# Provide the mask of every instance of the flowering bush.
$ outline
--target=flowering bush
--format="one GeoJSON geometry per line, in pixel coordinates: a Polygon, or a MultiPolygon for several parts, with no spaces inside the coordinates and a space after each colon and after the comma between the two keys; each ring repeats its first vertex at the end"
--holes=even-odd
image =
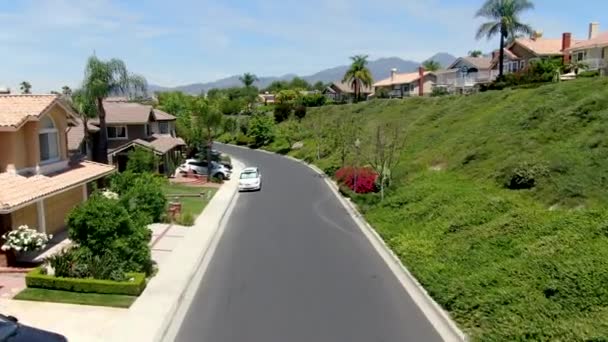
{"type": "Polygon", "coordinates": [[[119,196],[118,193],[110,191],[111,190],[103,190],[101,193],[103,196],[109,199],[119,200],[119,196]]]}
{"type": "Polygon", "coordinates": [[[337,181],[345,185],[357,193],[370,193],[376,191],[376,182],[378,175],[370,168],[358,168],[347,166],[349,167],[343,167],[336,171],[335,176],[337,181]],[[356,184],[354,183],[356,178],[356,184]]]}
{"type": "Polygon", "coordinates": [[[22,225],[16,229],[5,233],[2,237],[5,241],[1,248],[4,251],[12,250],[20,252],[34,251],[44,249],[46,245],[53,236],[38,232],[34,229],[30,229],[27,225],[22,225]]]}

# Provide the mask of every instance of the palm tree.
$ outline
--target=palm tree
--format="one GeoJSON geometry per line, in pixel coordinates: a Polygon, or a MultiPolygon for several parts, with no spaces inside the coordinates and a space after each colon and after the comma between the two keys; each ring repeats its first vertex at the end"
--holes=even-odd
{"type": "Polygon", "coordinates": [[[31,94],[31,89],[32,87],[30,83],[26,81],[24,81],[20,83],[20,89],[23,95],[24,94],[31,94]]]}
{"type": "Polygon", "coordinates": [[[70,97],[67,98],[71,101],[73,109],[79,114],[83,124],[84,136],[83,142],[88,155],[90,141],[89,137],[88,126],[88,121],[93,118],[97,117],[97,109],[95,99],[87,93],[86,89],[78,89],[72,93],[70,90],[70,97]]]}
{"type": "Polygon", "coordinates": [[[242,75],[244,76],[239,77],[239,79],[244,85],[247,88],[251,87],[258,79],[256,75],[251,73],[246,73],[242,75]]]}
{"type": "Polygon", "coordinates": [[[422,66],[428,71],[436,71],[440,69],[442,67],[440,63],[434,60],[428,60],[424,62],[423,62],[422,66]]]}
{"type": "Polygon", "coordinates": [[[482,24],[479,28],[475,38],[480,39],[484,37],[490,39],[499,34],[500,38],[499,63],[499,78],[504,74],[504,54],[505,40],[510,37],[514,37],[518,34],[531,34],[533,30],[530,26],[521,22],[519,17],[523,12],[534,8],[534,4],[528,0],[487,0],[484,4],[477,12],[475,17],[481,17],[489,19],[490,21],[482,24]]]}
{"type": "Polygon", "coordinates": [[[108,163],[107,152],[107,137],[106,114],[103,105],[104,99],[112,95],[126,95],[130,96],[141,93],[145,94],[147,89],[147,83],[144,77],[130,73],[127,69],[125,63],[119,59],[111,59],[107,61],[100,60],[95,56],[91,56],[88,60],[85,69],[85,75],[83,83],[83,88],[88,96],[94,99],[99,120],[100,135],[99,136],[99,144],[97,144],[93,158],[96,162],[104,163],[108,163]]]}
{"type": "Polygon", "coordinates": [[[468,56],[471,57],[475,58],[480,57],[484,54],[483,53],[481,50],[472,50],[468,52],[468,56]]]}
{"type": "Polygon", "coordinates": [[[361,95],[362,87],[371,87],[373,82],[373,78],[371,72],[367,67],[368,60],[367,62],[368,55],[357,55],[350,57],[352,64],[346,72],[343,78],[343,82],[348,83],[353,90],[355,95],[355,101],[359,100],[361,95]]]}

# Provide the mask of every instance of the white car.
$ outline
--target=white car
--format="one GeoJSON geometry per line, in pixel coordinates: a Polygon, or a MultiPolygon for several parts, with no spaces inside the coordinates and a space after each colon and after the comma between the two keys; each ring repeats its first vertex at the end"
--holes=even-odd
{"type": "Polygon", "coordinates": [[[261,190],[262,184],[262,175],[257,167],[248,167],[243,170],[240,175],[239,179],[238,190],[241,191],[257,191],[261,190]]]}
{"type": "MultiPolygon", "coordinates": [[[[208,169],[208,164],[206,161],[202,161],[195,159],[187,159],[183,164],[179,166],[178,170],[182,173],[186,173],[190,171],[196,174],[201,175],[207,175],[208,169]]],[[[230,179],[232,171],[225,167],[225,166],[213,161],[211,163],[211,177],[213,178],[230,179]]]]}

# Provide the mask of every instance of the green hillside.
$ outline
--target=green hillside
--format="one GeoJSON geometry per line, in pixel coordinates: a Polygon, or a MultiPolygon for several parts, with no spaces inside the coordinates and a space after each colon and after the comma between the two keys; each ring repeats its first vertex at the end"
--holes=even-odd
{"type": "MultiPolygon", "coordinates": [[[[361,137],[364,143],[378,124],[389,123],[404,129],[406,142],[397,168],[392,172],[395,182],[382,203],[376,194],[354,196],[369,222],[374,226],[428,291],[475,341],[608,341],[608,77],[546,85],[539,88],[488,92],[466,97],[416,98],[401,100],[377,100],[356,105],[328,106],[310,110],[298,129],[305,147],[289,154],[312,162],[327,170],[335,170],[340,160],[330,140],[336,120],[348,121],[352,117],[363,130],[361,137]],[[314,133],[322,130],[321,160],[317,160],[314,133]]],[[[284,139],[278,139],[267,149],[284,150],[289,146],[284,139]]],[[[355,152],[351,151],[348,161],[355,160],[355,152]]]]}

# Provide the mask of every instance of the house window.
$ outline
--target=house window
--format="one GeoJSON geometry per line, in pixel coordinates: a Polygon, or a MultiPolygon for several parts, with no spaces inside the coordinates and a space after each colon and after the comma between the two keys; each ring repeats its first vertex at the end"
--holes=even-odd
{"type": "Polygon", "coordinates": [[[162,134],[169,134],[169,123],[167,122],[160,122],[158,123],[159,129],[159,133],[162,134]]]}
{"type": "Polygon", "coordinates": [[[524,69],[526,65],[526,61],[524,60],[520,61],[520,63],[519,67],[522,71],[524,69]]]}
{"type": "Polygon", "coordinates": [[[126,126],[109,126],[111,127],[107,127],[107,131],[108,139],[118,140],[123,139],[127,139],[127,131],[126,126]]]}
{"type": "Polygon", "coordinates": [[[40,163],[51,162],[59,160],[59,154],[58,131],[53,121],[50,117],[46,116],[40,120],[39,138],[40,158],[40,163]]]}
{"type": "Polygon", "coordinates": [[[577,56],[577,61],[579,61],[579,62],[584,60],[585,58],[585,52],[579,52],[575,55],[577,56]]]}

